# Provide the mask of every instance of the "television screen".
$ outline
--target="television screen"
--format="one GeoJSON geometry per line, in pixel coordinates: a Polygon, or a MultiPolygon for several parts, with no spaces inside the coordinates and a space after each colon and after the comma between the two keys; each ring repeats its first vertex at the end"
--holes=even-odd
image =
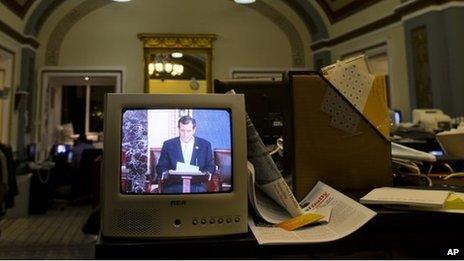
{"type": "Polygon", "coordinates": [[[121,143],[120,190],[122,194],[180,194],[211,193],[227,193],[232,191],[232,151],[231,114],[230,109],[187,109],[183,108],[163,109],[131,109],[122,110],[121,133],[121,143]]]}

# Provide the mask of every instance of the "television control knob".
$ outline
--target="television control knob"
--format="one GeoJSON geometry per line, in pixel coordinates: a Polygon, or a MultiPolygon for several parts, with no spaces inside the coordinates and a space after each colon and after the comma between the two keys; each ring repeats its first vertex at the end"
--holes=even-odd
{"type": "Polygon", "coordinates": [[[222,224],[224,222],[223,218],[219,218],[218,221],[219,224],[222,224]]]}
{"type": "Polygon", "coordinates": [[[226,223],[231,223],[232,221],[232,219],[230,218],[226,218],[226,223]]]}
{"type": "Polygon", "coordinates": [[[240,222],[240,217],[235,217],[235,220],[233,220],[237,223],[240,222]]]}
{"type": "Polygon", "coordinates": [[[214,224],[215,223],[215,219],[213,218],[212,217],[209,221],[210,224],[214,224]]]}
{"type": "Polygon", "coordinates": [[[198,219],[193,219],[192,222],[193,225],[197,225],[198,223],[198,219]]]}
{"type": "Polygon", "coordinates": [[[203,218],[202,220],[201,218],[201,224],[203,224],[203,225],[207,223],[207,220],[203,218]]]}

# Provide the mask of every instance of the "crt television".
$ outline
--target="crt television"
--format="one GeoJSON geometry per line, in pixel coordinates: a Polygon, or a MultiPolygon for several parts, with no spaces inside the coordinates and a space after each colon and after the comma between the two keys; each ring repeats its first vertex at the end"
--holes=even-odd
{"type": "Polygon", "coordinates": [[[272,144],[276,144],[276,140],[283,135],[283,115],[285,91],[284,81],[259,80],[249,79],[240,79],[222,80],[214,79],[214,93],[225,93],[233,88],[236,93],[241,93],[245,95],[246,110],[256,129],[264,143],[269,145],[272,144]]]}
{"type": "MultiPolygon", "coordinates": [[[[247,233],[247,161],[244,99],[243,95],[208,94],[107,94],[105,100],[104,144],[103,167],[101,183],[102,191],[102,235],[106,237],[135,238],[177,238],[247,233]],[[179,142],[180,118],[186,116],[195,119],[195,142],[190,155],[191,162],[182,164],[183,157],[179,142]],[[213,163],[214,167],[202,169],[203,162],[213,163]],[[157,173],[161,164],[169,170],[157,173]],[[166,167],[171,160],[176,166],[166,167]],[[202,138],[202,143],[196,144],[202,138]],[[222,169],[222,174],[217,172],[222,169]],[[166,189],[169,183],[170,189],[166,189]]],[[[193,128],[193,124],[191,120],[184,125],[193,128]]]]}

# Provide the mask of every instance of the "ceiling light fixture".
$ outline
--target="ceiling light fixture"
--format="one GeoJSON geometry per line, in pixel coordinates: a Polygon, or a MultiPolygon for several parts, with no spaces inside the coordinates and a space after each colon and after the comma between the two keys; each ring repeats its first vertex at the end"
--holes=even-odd
{"type": "MultiPolygon", "coordinates": [[[[169,56],[168,54],[157,54],[152,61],[148,65],[148,71],[149,75],[153,75],[156,71],[157,74],[161,73],[165,73],[170,74],[173,76],[177,76],[181,75],[184,71],[184,66],[181,64],[174,63],[170,61],[169,56]]],[[[171,57],[173,57],[173,54],[171,54],[171,57]]]]}
{"type": "Polygon", "coordinates": [[[255,2],[257,0],[234,0],[235,3],[242,4],[250,4],[255,2]]]}
{"type": "Polygon", "coordinates": [[[183,57],[183,53],[179,52],[174,52],[170,55],[174,58],[182,58],[183,57]]]}
{"type": "Polygon", "coordinates": [[[118,2],[128,2],[132,0],[113,0],[111,1],[118,2]]]}

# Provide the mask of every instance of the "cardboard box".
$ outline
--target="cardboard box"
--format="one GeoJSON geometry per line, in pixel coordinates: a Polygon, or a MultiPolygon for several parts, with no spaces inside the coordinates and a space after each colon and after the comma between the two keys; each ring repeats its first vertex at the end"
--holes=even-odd
{"type": "MultiPolygon", "coordinates": [[[[293,175],[293,187],[296,198],[300,200],[308,193],[319,180],[339,190],[356,189],[371,189],[376,187],[392,185],[391,156],[391,145],[388,138],[378,126],[383,126],[383,108],[375,108],[378,91],[377,87],[371,89],[373,93],[366,103],[366,115],[359,112],[330,82],[317,72],[290,72],[288,76],[289,88],[289,105],[284,126],[284,144],[285,170],[293,175]]],[[[388,115],[385,107],[386,116],[388,120],[388,115]]]]}

